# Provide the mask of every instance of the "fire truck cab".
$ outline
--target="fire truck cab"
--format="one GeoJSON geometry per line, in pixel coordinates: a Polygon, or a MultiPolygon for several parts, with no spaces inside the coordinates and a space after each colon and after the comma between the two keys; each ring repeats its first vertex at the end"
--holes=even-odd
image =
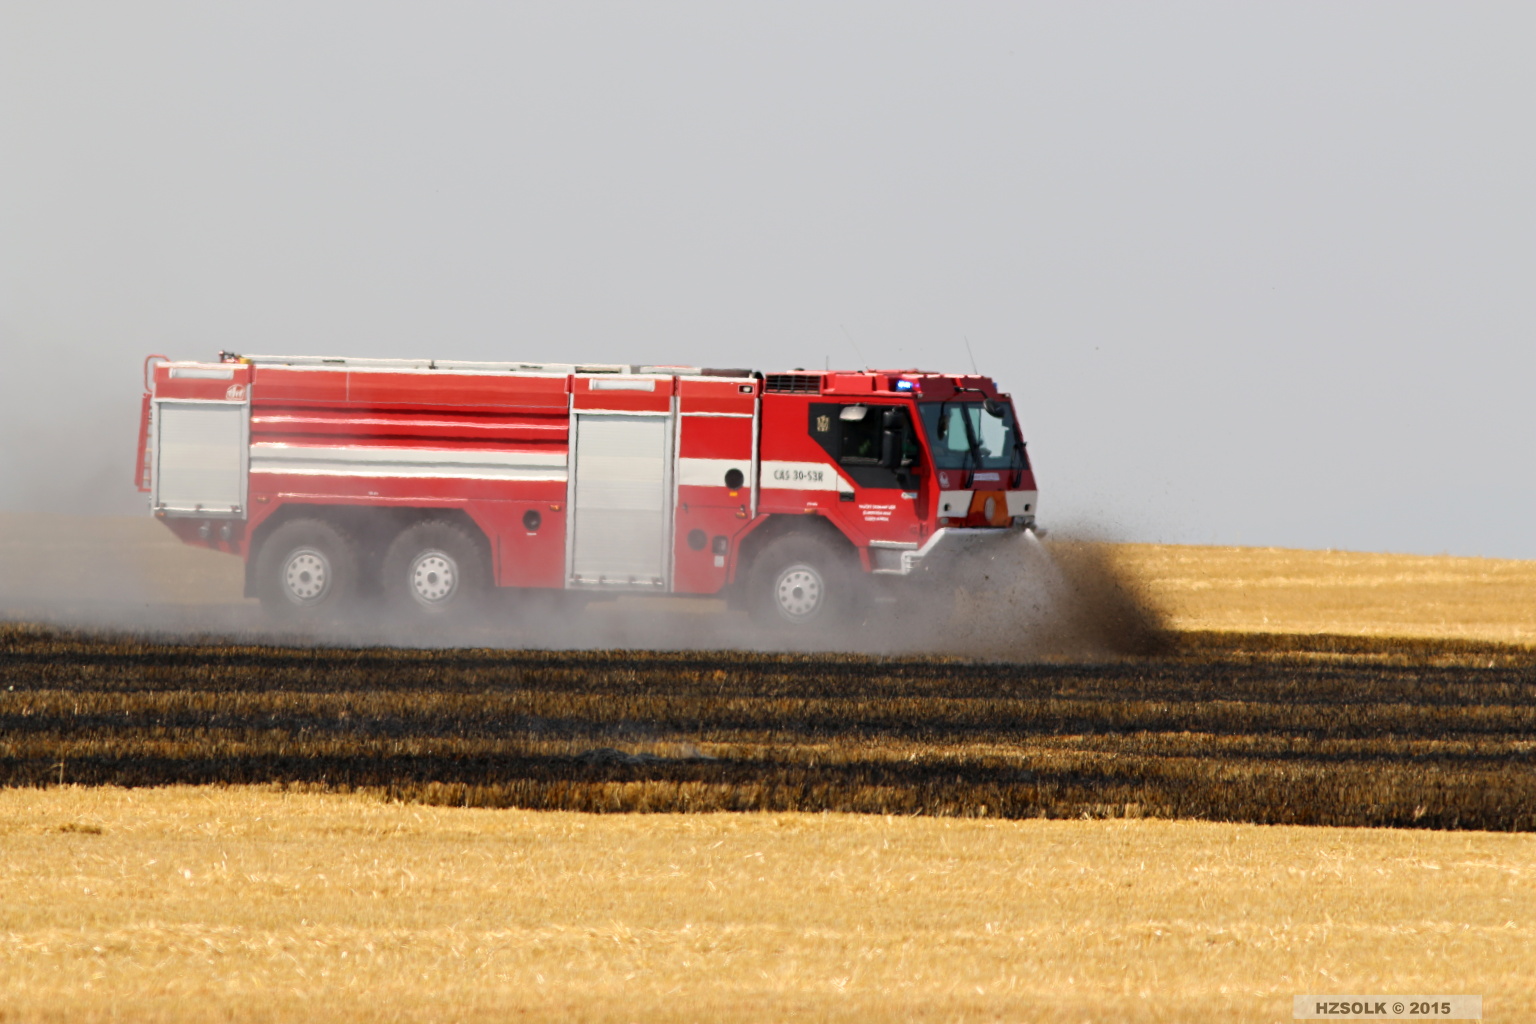
{"type": "Polygon", "coordinates": [[[1013,402],[986,377],[917,371],[764,372],[672,366],[494,363],[222,354],[211,362],[147,361],[137,474],[155,514],[184,541],[245,558],[247,591],[280,619],[297,622],[334,617],[375,595],[406,616],[446,616],[477,604],[493,588],[724,596],[769,624],[798,632],[858,622],[875,595],[902,597],[915,579],[943,577],[961,550],[997,544],[1034,525],[1038,492],[1013,402]]]}

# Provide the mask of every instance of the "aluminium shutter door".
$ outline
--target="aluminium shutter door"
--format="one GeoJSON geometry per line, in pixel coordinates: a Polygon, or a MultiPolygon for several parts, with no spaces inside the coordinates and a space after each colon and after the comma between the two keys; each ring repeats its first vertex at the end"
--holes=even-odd
{"type": "Polygon", "coordinates": [[[575,582],[664,586],[667,554],[665,543],[671,485],[671,417],[577,413],[575,456],[573,577],[575,582]]]}
{"type": "Polygon", "coordinates": [[[245,506],[248,447],[249,406],[243,403],[191,402],[166,400],[158,402],[155,412],[158,444],[155,453],[155,504],[171,512],[237,513],[245,506]]]}

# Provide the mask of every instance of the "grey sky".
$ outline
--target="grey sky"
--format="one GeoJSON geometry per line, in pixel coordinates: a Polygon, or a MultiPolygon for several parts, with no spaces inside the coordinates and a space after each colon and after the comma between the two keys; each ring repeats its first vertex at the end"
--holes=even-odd
{"type": "Polygon", "coordinates": [[[142,356],[209,357],[219,350],[791,366],[859,365],[844,328],[872,364],[967,369],[966,335],[982,368],[1015,393],[1041,478],[1043,520],[1060,527],[1096,522],[1123,538],[1535,557],[1536,203],[1536,5],[1512,4],[750,4],[6,3],[0,14],[0,504],[93,511],[141,509],[129,483],[142,356]]]}

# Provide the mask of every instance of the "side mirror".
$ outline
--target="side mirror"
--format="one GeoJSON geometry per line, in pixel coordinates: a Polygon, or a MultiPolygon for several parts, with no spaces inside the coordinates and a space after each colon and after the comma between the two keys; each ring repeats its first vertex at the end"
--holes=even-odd
{"type": "Polygon", "coordinates": [[[983,403],[985,411],[992,417],[1001,419],[1005,416],[1006,407],[1002,402],[996,399],[988,398],[983,403]]]}
{"type": "Polygon", "coordinates": [[[868,411],[868,407],[863,405],[850,405],[842,408],[839,414],[839,419],[844,422],[859,422],[863,420],[868,411]]]}

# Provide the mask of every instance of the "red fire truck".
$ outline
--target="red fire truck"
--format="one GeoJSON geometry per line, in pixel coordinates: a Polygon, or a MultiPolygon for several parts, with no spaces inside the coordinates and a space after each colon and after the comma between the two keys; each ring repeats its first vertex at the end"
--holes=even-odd
{"type": "Polygon", "coordinates": [[[157,516],[184,541],[244,557],[247,595],[288,622],[327,620],[377,596],[407,616],[458,614],[496,588],[721,596],[790,631],[846,626],[867,614],[873,594],[899,597],[919,578],[939,578],[965,549],[991,546],[1035,525],[1036,485],[1012,403],[987,377],[914,371],[778,372],[662,366],[507,363],[221,355],[211,363],[147,359],[137,477],[157,516]]]}

